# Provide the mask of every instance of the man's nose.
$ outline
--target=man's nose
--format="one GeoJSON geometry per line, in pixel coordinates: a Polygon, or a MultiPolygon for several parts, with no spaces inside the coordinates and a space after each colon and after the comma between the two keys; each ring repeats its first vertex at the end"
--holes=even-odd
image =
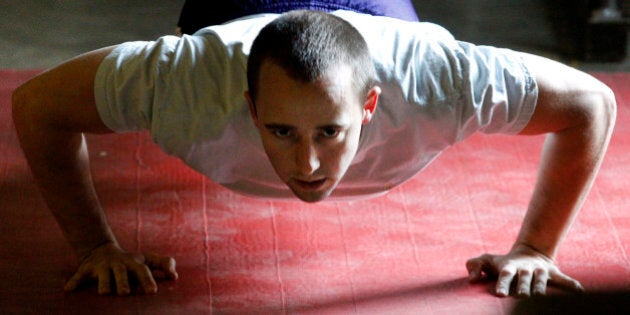
{"type": "Polygon", "coordinates": [[[309,140],[303,140],[298,143],[296,147],[296,163],[298,170],[301,175],[311,175],[320,167],[320,162],[318,156],[317,151],[313,143],[309,140]]]}

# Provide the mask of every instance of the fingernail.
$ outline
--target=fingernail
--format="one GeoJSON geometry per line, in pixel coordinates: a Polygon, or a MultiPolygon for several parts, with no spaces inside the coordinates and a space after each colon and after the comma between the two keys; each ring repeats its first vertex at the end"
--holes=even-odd
{"type": "Polygon", "coordinates": [[[478,279],[478,272],[476,271],[471,271],[469,274],[469,280],[473,280],[473,281],[477,279],[478,279]]]}
{"type": "Polygon", "coordinates": [[[497,290],[496,293],[499,296],[505,297],[508,296],[508,291],[503,288],[501,288],[497,290]]]}
{"type": "Polygon", "coordinates": [[[130,289],[128,288],[123,288],[117,293],[120,295],[129,295],[130,293],[130,289]]]}
{"type": "Polygon", "coordinates": [[[146,287],[145,292],[149,294],[153,294],[157,293],[158,290],[156,286],[152,286],[147,288],[146,287]]]}

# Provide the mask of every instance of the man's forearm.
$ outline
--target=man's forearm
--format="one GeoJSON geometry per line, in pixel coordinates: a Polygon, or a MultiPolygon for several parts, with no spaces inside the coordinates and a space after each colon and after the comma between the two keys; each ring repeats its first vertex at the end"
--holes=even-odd
{"type": "Polygon", "coordinates": [[[79,258],[83,258],[93,249],[99,245],[108,242],[117,242],[108,225],[98,200],[91,178],[87,148],[82,134],[71,130],[65,130],[54,122],[42,118],[45,114],[38,111],[38,107],[33,105],[30,96],[20,96],[19,93],[13,100],[13,111],[14,121],[21,145],[38,186],[47,204],[79,258]]]}
{"type": "MultiPolygon", "coordinates": [[[[69,158],[50,165],[40,166],[44,169],[39,169],[38,184],[47,203],[69,242],[77,254],[79,258],[84,258],[90,251],[98,246],[107,242],[118,244],[107,222],[93,185],[88,160],[88,152],[83,135],[73,135],[72,139],[68,139],[72,146],[68,150],[69,158]]],[[[57,153],[60,157],[64,155],[57,153]]]]}
{"type": "Polygon", "coordinates": [[[538,251],[554,259],[559,244],[570,227],[581,207],[592,185],[603,159],[613,128],[615,117],[615,110],[614,99],[593,97],[591,107],[592,111],[583,117],[576,117],[577,124],[568,128],[548,135],[544,147],[538,179],[530,204],[515,246],[520,244],[529,246],[538,251]]]}

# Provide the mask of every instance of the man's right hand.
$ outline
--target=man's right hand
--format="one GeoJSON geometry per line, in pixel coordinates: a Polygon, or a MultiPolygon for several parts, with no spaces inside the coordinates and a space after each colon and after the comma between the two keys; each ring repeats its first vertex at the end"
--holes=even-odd
{"type": "Polygon", "coordinates": [[[83,259],[77,271],[67,283],[65,286],[65,291],[72,291],[78,288],[81,284],[91,280],[97,280],[98,294],[111,294],[113,287],[118,295],[127,295],[131,293],[131,288],[129,280],[130,276],[138,281],[139,285],[144,293],[152,294],[157,292],[157,285],[152,274],[152,270],[157,271],[161,271],[168,278],[172,280],[176,280],[178,275],[175,269],[175,260],[171,257],[161,256],[153,254],[146,254],[128,253],[121,249],[118,245],[111,243],[106,243],[91,251],[88,256],[83,259]]]}

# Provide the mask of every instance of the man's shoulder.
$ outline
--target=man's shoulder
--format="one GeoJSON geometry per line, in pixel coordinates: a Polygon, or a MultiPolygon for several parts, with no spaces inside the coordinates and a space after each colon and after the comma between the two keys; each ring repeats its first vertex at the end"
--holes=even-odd
{"type": "Polygon", "coordinates": [[[280,15],[278,14],[264,13],[266,14],[259,14],[242,17],[219,25],[214,25],[203,28],[193,34],[193,36],[217,38],[225,43],[229,43],[237,41],[242,42],[252,42],[262,28],[280,15]]]}
{"type": "Polygon", "coordinates": [[[375,16],[351,11],[339,10],[332,13],[342,18],[350,23],[361,32],[371,36],[379,34],[386,35],[384,34],[398,33],[410,37],[421,37],[424,39],[432,39],[446,41],[450,41],[454,40],[453,35],[446,29],[440,25],[429,22],[420,22],[408,21],[385,16],[375,16]]]}

